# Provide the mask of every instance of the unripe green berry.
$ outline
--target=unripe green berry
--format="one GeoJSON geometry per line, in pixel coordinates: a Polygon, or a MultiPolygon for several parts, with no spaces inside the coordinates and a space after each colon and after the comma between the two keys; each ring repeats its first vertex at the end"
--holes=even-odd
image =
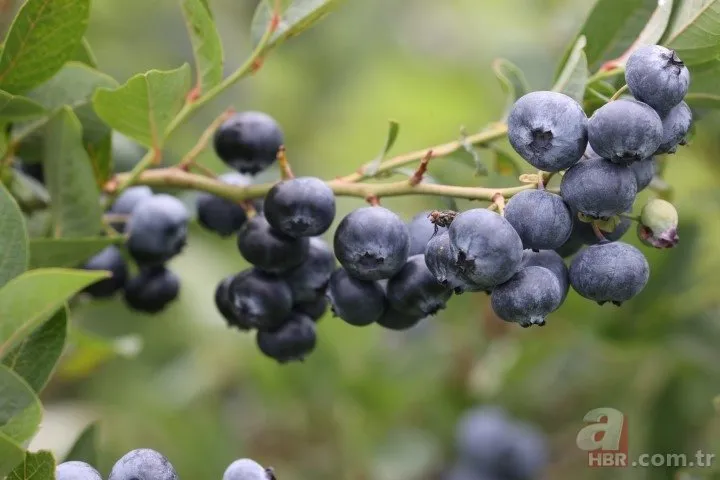
{"type": "Polygon", "coordinates": [[[678,214],[676,209],[671,203],[661,199],[653,199],[646,204],[641,213],[637,232],[640,239],[644,244],[657,248],[673,248],[679,241],[679,237],[677,232],[678,220],[678,214]]]}

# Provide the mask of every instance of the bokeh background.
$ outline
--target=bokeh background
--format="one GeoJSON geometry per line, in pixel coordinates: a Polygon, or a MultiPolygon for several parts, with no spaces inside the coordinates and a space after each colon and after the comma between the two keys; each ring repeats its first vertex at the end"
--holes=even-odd
{"type": "MultiPolygon", "coordinates": [[[[573,293],[543,329],[520,329],[494,318],[484,294],[456,296],[445,311],[408,332],[389,332],[377,327],[355,329],[329,315],[318,323],[318,348],[304,363],[282,366],[258,353],[253,336],[228,329],[214,307],[213,292],[219,279],[247,267],[232,239],[222,240],[193,226],[187,250],[170,265],[182,278],[181,298],[159,317],[131,313],[120,301],[92,302],[74,302],[72,341],[65,359],[43,399],[48,412],[35,445],[64,453],[87,422],[99,419],[101,427],[101,470],[106,473],[117,458],[132,448],[151,447],[165,453],[185,479],[217,479],[234,458],[250,457],[275,468],[280,480],[335,479],[409,480],[433,478],[454,459],[454,431],[462,412],[481,404],[500,404],[517,418],[536,424],[548,437],[551,460],[544,478],[670,479],[676,474],[666,469],[589,469],[574,440],[587,410],[613,406],[628,415],[631,453],[716,451],[720,443],[720,423],[712,400],[720,391],[720,118],[711,112],[696,112],[703,115],[690,148],[666,160],[665,180],[674,187],[673,197],[681,216],[680,244],[671,251],[644,250],[651,262],[651,279],[644,293],[621,308],[594,305],[573,293]]],[[[594,2],[570,0],[348,0],[316,27],[273,52],[261,71],[203,109],[170,143],[168,157],[177,159],[193,144],[204,127],[225,107],[262,110],[274,116],[285,130],[290,159],[296,173],[330,178],[350,172],[377,155],[384,142],[388,118],[401,123],[401,133],[393,152],[399,153],[457,139],[461,126],[472,132],[501,117],[506,100],[490,67],[494,58],[505,57],[521,66],[534,90],[550,87],[557,63],[594,2]]],[[[88,37],[102,69],[121,81],[150,68],[175,68],[193,54],[176,0],[94,1],[88,37]]],[[[228,73],[249,54],[249,26],[256,0],[210,0],[224,41],[228,73]]],[[[430,171],[440,181],[471,185],[511,185],[515,180],[495,172],[492,154],[480,150],[490,175],[477,177],[468,159],[437,159],[430,171]]],[[[424,209],[444,206],[439,199],[411,197],[382,202],[407,218],[424,209]]],[[[340,199],[338,216],[362,205],[358,199],[340,199]]],[[[223,165],[208,151],[201,162],[220,172],[223,165]]],[[[124,145],[123,162],[139,158],[132,146],[124,145]]],[[[643,193],[635,206],[638,210],[652,193],[643,193]]],[[[713,475],[707,470],[695,472],[703,479],[713,475]]],[[[633,231],[625,239],[637,245],[633,231]]]]}

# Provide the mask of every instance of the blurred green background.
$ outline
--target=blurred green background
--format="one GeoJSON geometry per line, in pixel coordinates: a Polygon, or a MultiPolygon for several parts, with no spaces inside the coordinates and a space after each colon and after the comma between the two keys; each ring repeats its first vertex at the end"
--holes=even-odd
{"type": "MultiPolygon", "coordinates": [[[[621,308],[596,306],[573,293],[543,329],[519,329],[492,316],[485,294],[455,296],[448,309],[409,332],[354,328],[328,316],[319,322],[318,347],[305,363],[281,366],[259,354],[252,335],[229,330],[214,307],[213,294],[217,281],[246,267],[232,240],[222,240],[193,226],[187,251],[170,264],[182,279],[181,299],[160,316],[132,314],[120,301],[78,302],[72,307],[76,330],[65,360],[43,398],[47,411],[43,428],[34,445],[64,453],[89,420],[101,420],[101,471],[107,472],[116,459],[132,448],[152,447],[166,454],[184,479],[219,479],[231,460],[245,456],[274,467],[280,480],[366,479],[391,480],[433,479],[454,457],[453,437],[457,419],[467,408],[480,404],[501,404],[516,417],[536,424],[548,435],[552,459],[544,478],[674,479],[673,471],[661,469],[589,469],[574,440],[587,410],[612,406],[628,415],[631,454],[716,452],[720,443],[720,425],[712,400],[720,391],[720,117],[709,112],[699,124],[691,147],[666,160],[665,179],[674,186],[674,199],[681,216],[681,244],[671,251],[644,250],[651,262],[651,279],[644,293],[621,308]]],[[[490,67],[494,58],[505,57],[522,67],[534,89],[548,89],[559,58],[581,25],[593,2],[570,0],[349,0],[316,27],[273,52],[260,72],[203,109],[172,140],[168,157],[177,159],[193,144],[204,127],[225,107],[263,110],[276,117],[285,131],[290,159],[296,172],[330,178],[350,172],[376,155],[383,144],[389,118],[401,123],[401,133],[393,152],[401,153],[456,139],[463,125],[470,133],[501,117],[506,100],[490,67]]],[[[193,54],[176,0],[95,1],[88,36],[102,69],[121,81],[150,68],[175,68],[193,54]]],[[[210,0],[224,40],[228,73],[249,54],[249,26],[256,0],[210,0]]],[[[490,175],[476,177],[467,162],[438,158],[430,170],[439,181],[469,185],[510,185],[515,179],[494,173],[491,155],[486,157],[490,175]]],[[[407,218],[424,209],[443,206],[439,199],[411,197],[382,202],[407,218]]],[[[362,204],[357,199],[340,199],[338,217],[362,204]]],[[[220,172],[223,167],[209,151],[201,162],[220,172]]],[[[643,193],[635,207],[638,211],[651,193],[643,193]]],[[[637,244],[633,231],[625,239],[637,244]]]]}

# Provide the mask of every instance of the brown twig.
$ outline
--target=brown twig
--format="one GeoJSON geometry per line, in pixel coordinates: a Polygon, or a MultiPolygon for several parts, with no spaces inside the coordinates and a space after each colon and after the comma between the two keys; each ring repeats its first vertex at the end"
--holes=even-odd
{"type": "Polygon", "coordinates": [[[294,177],[291,167],[287,158],[285,145],[279,147],[277,155],[277,160],[280,168],[281,174],[281,178],[284,180],[293,179],[294,177]]]}
{"type": "Polygon", "coordinates": [[[429,163],[433,156],[433,150],[428,150],[427,154],[423,157],[419,165],[414,174],[410,177],[409,181],[410,185],[415,186],[421,183],[423,179],[424,175],[427,171],[429,163]]]}
{"type": "Polygon", "coordinates": [[[218,128],[223,123],[234,114],[234,109],[228,108],[214,120],[211,123],[201,135],[194,147],[188,152],[178,164],[176,167],[187,171],[191,165],[194,165],[197,158],[209,144],[218,128]]]}
{"type": "Polygon", "coordinates": [[[496,205],[499,214],[502,215],[504,214],[505,204],[505,197],[502,192],[498,192],[493,195],[491,199],[494,205],[496,205]]]}

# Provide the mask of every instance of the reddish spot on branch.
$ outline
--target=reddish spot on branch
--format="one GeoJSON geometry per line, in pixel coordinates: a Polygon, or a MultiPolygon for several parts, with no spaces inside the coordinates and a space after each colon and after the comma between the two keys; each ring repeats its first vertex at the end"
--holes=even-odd
{"type": "Polygon", "coordinates": [[[424,174],[427,172],[428,165],[433,156],[433,150],[429,150],[422,160],[416,171],[410,179],[410,184],[414,186],[422,182],[424,174]]]}
{"type": "Polygon", "coordinates": [[[264,58],[260,57],[256,59],[255,59],[253,63],[251,68],[251,72],[254,74],[258,72],[262,67],[264,64],[264,58]]]}
{"type": "Polygon", "coordinates": [[[370,195],[365,198],[366,202],[372,206],[380,206],[380,200],[378,196],[374,195],[370,195]]]}
{"type": "Polygon", "coordinates": [[[189,105],[193,103],[199,99],[201,95],[201,89],[200,85],[197,85],[191,89],[188,93],[186,97],[186,101],[189,105]]]}

